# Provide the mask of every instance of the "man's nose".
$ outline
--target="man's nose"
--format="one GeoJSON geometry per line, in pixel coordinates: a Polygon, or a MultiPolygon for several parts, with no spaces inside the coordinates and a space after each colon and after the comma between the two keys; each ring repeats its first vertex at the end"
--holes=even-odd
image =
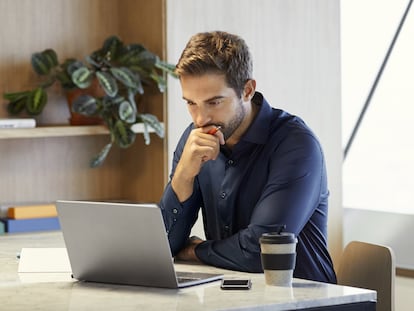
{"type": "Polygon", "coordinates": [[[209,113],[208,109],[203,108],[199,108],[196,113],[195,120],[197,126],[199,127],[203,127],[207,125],[211,124],[211,120],[212,120],[210,112],[209,113]]]}

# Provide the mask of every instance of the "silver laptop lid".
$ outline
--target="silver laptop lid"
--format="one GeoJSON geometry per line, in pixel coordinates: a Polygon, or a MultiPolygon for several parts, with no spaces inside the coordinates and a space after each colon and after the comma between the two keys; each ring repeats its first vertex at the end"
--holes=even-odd
{"type": "Polygon", "coordinates": [[[173,261],[160,209],[156,204],[134,204],[99,202],[73,201],[57,201],[57,210],[72,269],[73,277],[80,280],[109,283],[174,288],[178,287],[173,261]]]}

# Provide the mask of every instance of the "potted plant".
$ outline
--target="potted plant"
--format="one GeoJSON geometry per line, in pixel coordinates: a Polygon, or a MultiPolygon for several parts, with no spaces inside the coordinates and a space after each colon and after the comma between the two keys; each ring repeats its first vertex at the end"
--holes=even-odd
{"type": "Polygon", "coordinates": [[[166,88],[165,72],[174,76],[174,66],[163,61],[156,55],[140,44],[135,43],[126,45],[116,36],[111,36],[104,41],[103,46],[86,57],[83,61],[70,58],[60,63],[55,51],[51,48],[32,54],[31,63],[34,70],[42,78],[38,85],[30,90],[10,93],[6,93],[2,96],[9,101],[7,107],[9,114],[16,115],[25,112],[30,115],[39,115],[47,103],[47,88],[58,82],[64,90],[84,90],[82,94],[76,95],[71,104],[72,112],[87,116],[98,117],[106,124],[110,133],[110,142],[91,160],[90,167],[96,167],[102,164],[114,144],[122,148],[126,148],[134,142],[136,135],[131,126],[140,121],[144,124],[144,136],[146,145],[150,143],[148,127],[152,128],[159,137],[164,137],[164,128],[157,118],[153,114],[140,113],[137,108],[137,101],[144,93],[144,88],[154,86],[162,93],[166,88]]]}

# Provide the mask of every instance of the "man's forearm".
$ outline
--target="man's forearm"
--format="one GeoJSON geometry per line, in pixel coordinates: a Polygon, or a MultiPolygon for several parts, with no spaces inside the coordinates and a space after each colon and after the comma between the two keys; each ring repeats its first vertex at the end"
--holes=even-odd
{"type": "Polygon", "coordinates": [[[190,178],[184,176],[181,171],[179,167],[177,167],[177,169],[171,181],[171,184],[172,188],[180,202],[184,202],[185,201],[192,195],[194,183],[194,177],[190,177],[190,178]]]}
{"type": "Polygon", "coordinates": [[[175,258],[179,260],[190,261],[200,261],[195,252],[195,249],[197,245],[203,242],[203,240],[197,237],[194,236],[189,238],[187,243],[185,247],[177,254],[175,258]]]}

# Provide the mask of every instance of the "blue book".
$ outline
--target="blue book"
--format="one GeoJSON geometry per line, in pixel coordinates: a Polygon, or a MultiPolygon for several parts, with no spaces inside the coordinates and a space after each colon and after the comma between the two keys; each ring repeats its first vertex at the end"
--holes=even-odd
{"type": "Polygon", "coordinates": [[[0,220],[0,235],[4,234],[5,232],[5,226],[4,222],[0,220]]]}
{"type": "Polygon", "coordinates": [[[60,225],[58,217],[47,217],[49,218],[44,218],[22,219],[5,219],[1,220],[5,223],[6,228],[6,232],[11,233],[24,232],[43,231],[56,230],[60,230],[60,225]]]}

